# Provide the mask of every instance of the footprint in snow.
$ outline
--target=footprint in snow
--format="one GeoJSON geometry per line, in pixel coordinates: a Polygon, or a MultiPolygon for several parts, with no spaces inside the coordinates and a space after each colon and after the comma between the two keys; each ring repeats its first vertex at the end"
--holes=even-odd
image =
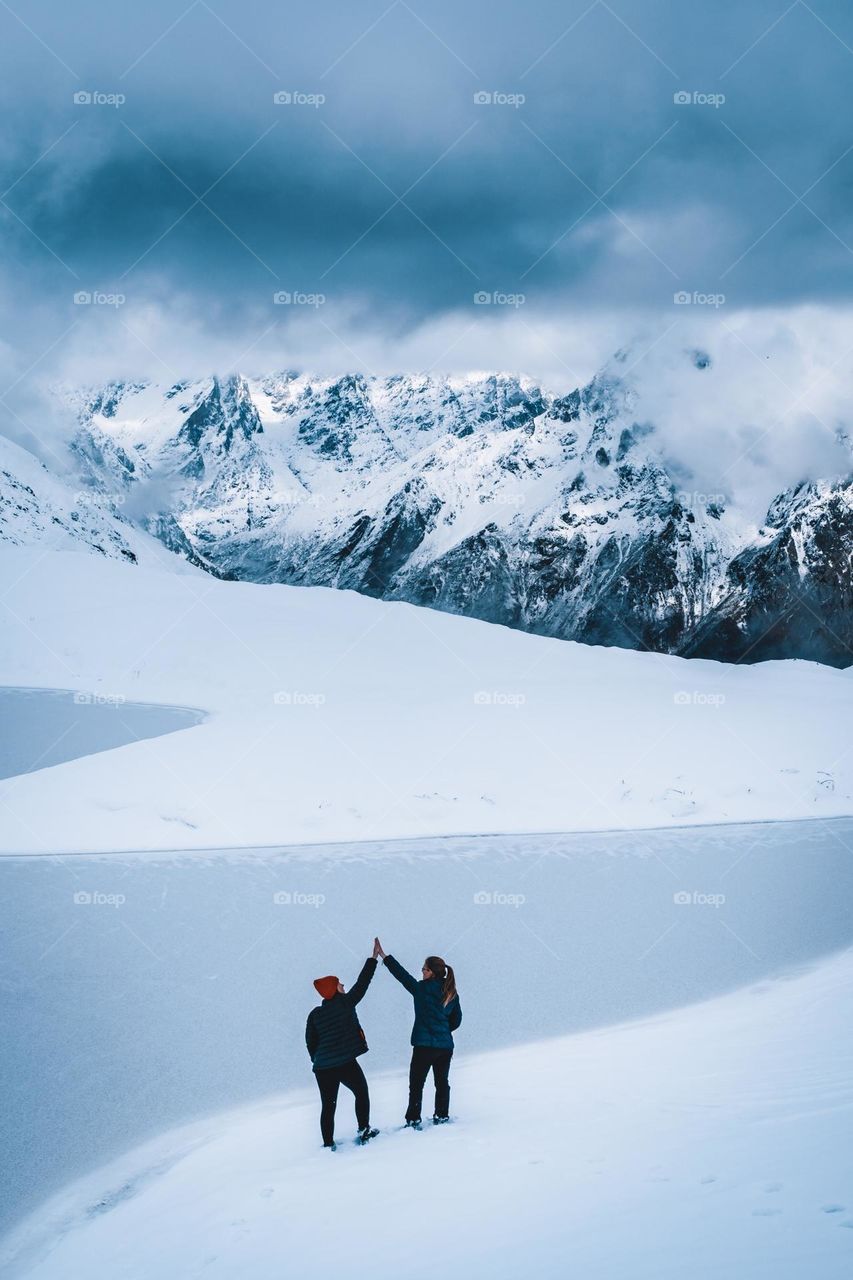
{"type": "Polygon", "coordinates": [[[700,1179],[700,1185],[708,1185],[716,1182],[717,1178],[713,1175],[708,1175],[700,1179]]]}
{"type": "Polygon", "coordinates": [[[764,1189],[766,1193],[773,1193],[781,1191],[784,1185],[780,1182],[771,1182],[766,1185],[764,1189]]]}
{"type": "Polygon", "coordinates": [[[265,1199],[269,1198],[273,1196],[275,1192],[275,1188],[271,1187],[267,1187],[260,1191],[260,1197],[265,1199]]]}
{"type": "Polygon", "coordinates": [[[834,1214],[846,1211],[845,1210],[846,1206],[838,1204],[831,1203],[821,1206],[822,1212],[826,1214],[834,1214]]]}
{"type": "Polygon", "coordinates": [[[752,1210],[752,1216],[764,1217],[781,1216],[782,1210],[774,1208],[761,1208],[752,1210]]]}

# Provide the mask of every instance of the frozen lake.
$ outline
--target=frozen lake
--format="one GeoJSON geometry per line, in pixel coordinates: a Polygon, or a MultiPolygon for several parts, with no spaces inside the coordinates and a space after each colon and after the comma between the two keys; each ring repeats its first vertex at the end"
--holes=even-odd
{"type": "MultiPolygon", "coordinates": [[[[72,1178],[166,1128],[283,1089],[313,1086],[303,1036],[306,1013],[316,1001],[311,979],[335,971],[350,985],[375,935],[413,971],[428,951],[439,951],[455,966],[464,1012],[459,1053],[541,1039],[687,1004],[802,965],[853,942],[853,818],[830,821],[584,835],[467,838],[219,853],[0,858],[2,948],[0,1062],[3,1222],[9,1223],[72,1178]]],[[[381,970],[360,1010],[370,1046],[366,1070],[403,1070],[408,1058],[411,1002],[381,970]]]]}
{"type": "Polygon", "coordinates": [[[196,709],[132,702],[117,695],[34,688],[8,688],[0,688],[0,779],[35,771],[141,740],[156,737],[198,724],[205,718],[205,713],[196,709]]]}

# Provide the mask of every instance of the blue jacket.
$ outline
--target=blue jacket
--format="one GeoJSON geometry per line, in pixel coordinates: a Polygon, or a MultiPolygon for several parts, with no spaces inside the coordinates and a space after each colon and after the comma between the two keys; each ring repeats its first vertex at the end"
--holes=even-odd
{"type": "Polygon", "coordinates": [[[417,980],[403,968],[393,956],[386,955],[384,963],[389,972],[410,992],[414,999],[415,1019],[411,1037],[411,1045],[439,1049],[454,1049],[453,1033],[461,1023],[462,1017],[460,1001],[457,994],[446,1006],[443,1002],[442,982],[435,978],[417,980]]]}

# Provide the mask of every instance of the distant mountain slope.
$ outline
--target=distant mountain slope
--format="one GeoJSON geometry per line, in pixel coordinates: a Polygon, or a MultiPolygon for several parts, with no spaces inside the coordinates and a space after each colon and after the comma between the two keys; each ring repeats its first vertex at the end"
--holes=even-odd
{"type": "Polygon", "coordinates": [[[727,571],[728,592],[714,611],[701,623],[685,651],[688,656],[714,656],[719,652],[738,660],[751,657],[782,658],[797,655],[845,667],[851,660],[851,620],[853,616],[853,485],[807,484],[779,497],[770,508],[763,536],[734,558],[727,571]]]}
{"type": "MultiPolygon", "coordinates": [[[[566,639],[735,660],[798,656],[848,666],[853,648],[851,483],[805,485],[776,497],[760,530],[719,496],[683,492],[688,485],[668,461],[617,361],[586,386],[556,397],[527,379],[505,374],[456,379],[424,376],[315,378],[287,373],[264,378],[215,377],[168,386],[118,383],[72,396],[81,423],[74,445],[84,482],[103,495],[125,495],[139,488],[146,527],[166,544],[219,576],[252,581],[345,587],[387,599],[400,599],[566,639]]],[[[706,362],[692,354],[700,396],[706,362]]]]}
{"type": "Polygon", "coordinates": [[[0,540],[19,545],[53,545],[71,548],[79,546],[108,557],[124,559],[136,564],[141,543],[146,540],[132,524],[121,521],[116,504],[102,492],[80,486],[76,491],[51,474],[34,456],[0,435],[0,540]]]}

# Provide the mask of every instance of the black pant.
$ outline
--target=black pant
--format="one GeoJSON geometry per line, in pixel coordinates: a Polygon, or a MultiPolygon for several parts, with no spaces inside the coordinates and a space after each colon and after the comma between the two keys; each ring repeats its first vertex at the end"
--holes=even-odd
{"type": "Polygon", "coordinates": [[[353,1059],[343,1065],[331,1068],[319,1069],[315,1073],[322,1101],[320,1125],[324,1145],[329,1146],[333,1143],[335,1114],[339,1087],[343,1083],[354,1095],[356,1119],[359,1131],[369,1126],[370,1105],[368,1085],[363,1072],[357,1060],[353,1059]]]}
{"type": "Polygon", "coordinates": [[[409,1121],[420,1121],[423,1089],[431,1067],[435,1085],[435,1116],[442,1118],[448,1117],[450,1096],[449,1073],[453,1050],[414,1046],[412,1053],[409,1077],[409,1103],[405,1119],[409,1121]]]}

